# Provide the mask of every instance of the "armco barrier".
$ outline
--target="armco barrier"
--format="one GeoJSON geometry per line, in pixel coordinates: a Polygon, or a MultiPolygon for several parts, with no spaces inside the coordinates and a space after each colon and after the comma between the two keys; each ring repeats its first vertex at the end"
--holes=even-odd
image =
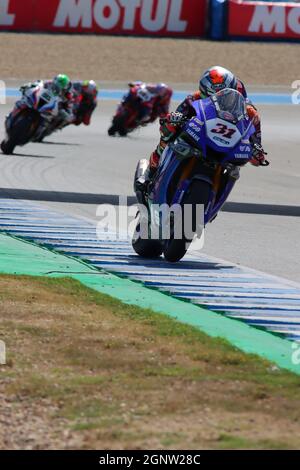
{"type": "Polygon", "coordinates": [[[253,39],[281,39],[291,40],[300,39],[300,4],[296,3],[280,3],[260,2],[233,0],[229,0],[228,5],[228,35],[235,38],[239,37],[253,39]]]}
{"type": "Polygon", "coordinates": [[[206,0],[0,0],[0,30],[81,33],[164,36],[183,37],[204,37],[206,30],[206,19],[207,15],[206,0]]]}

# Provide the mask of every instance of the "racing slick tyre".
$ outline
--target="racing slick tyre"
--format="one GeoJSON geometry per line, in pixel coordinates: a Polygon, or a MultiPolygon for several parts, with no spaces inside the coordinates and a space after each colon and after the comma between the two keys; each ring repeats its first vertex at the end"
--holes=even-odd
{"type": "Polygon", "coordinates": [[[110,136],[114,136],[116,134],[117,130],[115,126],[113,124],[108,130],[108,135],[110,136]]]}
{"type": "Polygon", "coordinates": [[[160,241],[156,240],[146,239],[141,238],[140,233],[140,223],[138,222],[132,242],[132,246],[135,252],[140,256],[144,258],[148,258],[152,259],[157,258],[161,256],[163,251],[163,247],[160,241]]]}
{"type": "Polygon", "coordinates": [[[13,154],[16,144],[10,140],[6,141],[4,139],[1,143],[1,150],[4,155],[8,155],[13,154]]]}
{"type": "MultiPolygon", "coordinates": [[[[200,234],[196,225],[197,221],[197,205],[202,205],[207,206],[210,197],[211,185],[207,182],[199,180],[193,180],[189,189],[185,196],[181,205],[182,207],[182,222],[185,221],[185,205],[192,205],[192,232],[200,234]]],[[[180,239],[174,239],[174,230],[170,230],[171,234],[170,239],[165,241],[163,252],[165,259],[170,262],[178,262],[184,257],[193,239],[187,239],[184,235],[186,233],[183,226],[182,231],[183,237],[180,239]]]]}
{"type": "Polygon", "coordinates": [[[108,130],[108,135],[110,136],[114,136],[117,132],[121,137],[125,137],[127,135],[128,131],[125,129],[124,124],[124,119],[122,118],[114,118],[113,124],[112,125],[108,130]]]}
{"type": "Polygon", "coordinates": [[[33,133],[33,129],[32,129],[34,122],[37,118],[35,114],[30,112],[25,114],[21,114],[17,116],[9,132],[8,138],[1,142],[1,149],[4,155],[8,155],[13,154],[14,150],[17,145],[25,145],[30,140],[33,133]]]}

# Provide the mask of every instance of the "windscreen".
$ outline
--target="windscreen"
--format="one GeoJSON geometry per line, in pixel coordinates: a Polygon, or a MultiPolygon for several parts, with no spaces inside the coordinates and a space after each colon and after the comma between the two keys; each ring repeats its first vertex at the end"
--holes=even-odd
{"type": "Polygon", "coordinates": [[[218,115],[218,117],[226,121],[235,123],[239,121],[244,117],[246,113],[245,100],[243,96],[237,91],[232,89],[225,89],[212,96],[212,99],[215,105],[218,115]]]}

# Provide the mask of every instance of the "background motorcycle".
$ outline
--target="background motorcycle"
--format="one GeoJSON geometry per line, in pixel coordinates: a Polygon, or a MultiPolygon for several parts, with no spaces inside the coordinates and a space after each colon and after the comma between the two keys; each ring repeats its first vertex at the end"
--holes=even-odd
{"type": "MultiPolygon", "coordinates": [[[[144,257],[158,257],[163,253],[167,261],[174,262],[179,261],[185,254],[195,235],[201,236],[203,225],[198,223],[198,213],[199,205],[204,206],[204,226],[215,218],[228,197],[239,177],[239,167],[245,165],[252,157],[252,147],[250,140],[255,131],[253,124],[246,113],[246,101],[238,91],[226,89],[207,99],[195,102],[193,106],[197,115],[187,121],[177,139],[166,148],[160,160],[159,167],[153,180],[150,184],[146,195],[140,192],[136,183],[135,188],[139,203],[146,205],[149,222],[147,238],[141,235],[142,217],[142,211],[138,213],[136,230],[132,243],[133,247],[137,254],[144,257]],[[171,206],[177,203],[181,208],[181,238],[175,237],[176,220],[172,213],[168,215],[168,220],[164,220],[156,208],[164,204],[171,206]],[[162,234],[164,226],[169,226],[170,236],[166,239],[160,237],[155,239],[150,235],[154,233],[162,234]],[[189,219],[185,218],[185,212],[192,207],[189,219]],[[187,219],[191,227],[185,227],[187,219]]],[[[136,170],[135,181],[144,175],[148,165],[147,161],[141,159],[136,170]]],[[[266,160],[263,165],[270,164],[266,160]]]]}
{"type": "Polygon", "coordinates": [[[96,106],[94,98],[94,96],[83,97],[82,95],[77,95],[74,100],[73,112],[74,116],[74,120],[73,124],[78,125],[76,126],[80,125],[85,122],[84,121],[85,116],[91,116],[96,106]]]}
{"type": "Polygon", "coordinates": [[[1,144],[1,149],[4,154],[12,154],[16,146],[22,146],[31,141],[38,140],[40,131],[44,129],[45,123],[49,123],[58,115],[59,109],[59,99],[49,90],[40,85],[35,87],[27,89],[24,93],[17,108],[10,114],[6,120],[6,137],[1,144]]]}
{"type": "Polygon", "coordinates": [[[56,118],[52,120],[44,131],[39,137],[37,141],[41,142],[48,136],[73,124],[77,126],[82,125],[84,116],[88,113],[94,111],[94,103],[85,101],[82,100],[81,95],[74,98],[72,113],[65,111],[61,102],[59,105],[59,114],[56,118]]]}
{"type": "Polygon", "coordinates": [[[112,124],[108,131],[109,136],[114,136],[117,132],[121,136],[125,136],[136,129],[141,125],[145,125],[156,120],[152,113],[149,113],[149,117],[142,121],[138,118],[140,113],[141,106],[145,106],[153,107],[153,100],[154,96],[146,89],[133,86],[118,107],[116,114],[113,118],[112,124]]]}
{"type": "Polygon", "coordinates": [[[58,107],[59,109],[58,115],[57,115],[51,119],[48,123],[46,127],[44,128],[43,132],[38,134],[38,136],[33,139],[34,142],[38,142],[41,143],[47,137],[53,134],[53,133],[63,129],[71,124],[73,120],[73,116],[72,116],[62,108],[62,103],[59,103],[58,107]]]}

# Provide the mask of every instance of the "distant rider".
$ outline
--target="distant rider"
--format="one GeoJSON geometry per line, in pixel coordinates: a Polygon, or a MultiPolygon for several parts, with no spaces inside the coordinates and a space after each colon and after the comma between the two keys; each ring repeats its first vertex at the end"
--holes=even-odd
{"type": "Polygon", "coordinates": [[[73,104],[72,83],[70,79],[67,75],[63,74],[59,74],[51,80],[38,80],[34,82],[23,85],[20,89],[23,95],[29,88],[33,88],[37,86],[44,86],[45,89],[51,90],[53,94],[60,98],[61,105],[60,108],[60,113],[61,117],[71,121],[73,119],[72,108],[73,104]]]}
{"type": "MultiPolygon", "coordinates": [[[[27,90],[38,86],[42,86],[46,89],[51,90],[52,93],[59,98],[59,113],[55,120],[59,123],[58,128],[61,126],[62,127],[67,123],[73,122],[74,118],[72,110],[73,108],[73,96],[71,91],[72,83],[68,76],[63,74],[59,74],[51,80],[44,81],[42,80],[37,80],[37,81],[28,83],[20,87],[20,90],[22,94],[21,100],[17,101],[14,108],[12,112],[8,117],[8,123],[16,114],[21,109],[26,106],[23,101],[23,97],[27,90]]],[[[41,127],[39,131],[39,135],[42,135],[46,129],[48,123],[44,123],[43,127],[41,127]]]]}
{"type": "Polygon", "coordinates": [[[92,80],[87,80],[85,81],[81,81],[73,82],[73,87],[72,89],[74,97],[74,111],[75,119],[73,124],[78,125],[83,124],[87,126],[90,125],[92,115],[95,110],[97,106],[98,85],[92,80]]]}
{"type": "Polygon", "coordinates": [[[168,114],[173,91],[170,87],[163,83],[154,84],[135,81],[137,82],[130,82],[129,85],[130,91],[123,100],[127,101],[131,101],[132,103],[137,105],[138,112],[137,121],[142,124],[153,122],[158,118],[163,118],[168,114]]]}
{"type": "Polygon", "coordinates": [[[243,95],[246,100],[246,110],[255,127],[255,133],[252,138],[252,144],[253,150],[251,162],[253,166],[258,166],[265,161],[265,153],[261,145],[261,122],[259,114],[257,110],[247,97],[247,93],[243,82],[238,79],[228,70],[220,66],[214,66],[204,72],[200,79],[199,86],[199,90],[192,95],[188,95],[184,101],[179,105],[176,111],[169,114],[164,118],[160,120],[161,127],[160,128],[161,139],[156,149],[151,155],[149,169],[145,176],[141,179],[140,183],[141,189],[145,189],[146,186],[153,177],[159,164],[160,158],[165,148],[171,141],[175,140],[186,120],[191,118],[197,114],[192,105],[195,101],[207,98],[212,95],[226,88],[230,88],[238,91],[243,95]]]}

